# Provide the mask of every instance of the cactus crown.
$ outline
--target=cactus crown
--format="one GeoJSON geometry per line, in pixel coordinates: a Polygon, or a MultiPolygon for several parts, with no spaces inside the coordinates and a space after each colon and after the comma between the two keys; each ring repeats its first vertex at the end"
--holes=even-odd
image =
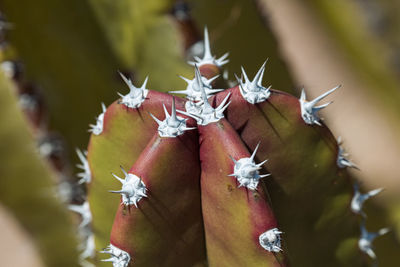
{"type": "Polygon", "coordinates": [[[192,103],[190,109],[186,112],[178,111],[192,117],[196,120],[198,124],[204,126],[213,122],[217,122],[222,118],[224,118],[224,112],[230,103],[226,103],[230,95],[228,94],[225,98],[220,105],[214,108],[209,104],[207,94],[203,85],[201,78],[202,77],[198,68],[196,64],[195,69],[195,75],[196,83],[202,94],[202,99],[200,103],[192,103]]]}
{"type": "MultiPolygon", "coordinates": [[[[357,167],[346,157],[340,139],[336,142],[329,130],[316,131],[313,123],[325,128],[317,112],[332,103],[317,104],[340,87],[336,87],[308,102],[303,88],[300,99],[261,85],[267,61],[263,63],[251,81],[242,66],[242,78],[236,77],[239,85],[225,90],[212,88],[212,83],[220,76],[215,74],[209,80],[200,72],[209,73],[228,62],[225,55],[218,59],[211,55],[208,33],[205,28],[204,37],[205,52],[203,58],[195,58],[194,66],[195,74],[192,80],[182,77],[187,83],[186,90],[169,92],[186,95],[184,99],[146,89],[147,78],[139,89],[130,80],[121,74],[131,91],[108,108],[113,111],[107,114],[107,135],[102,135],[105,105],[93,128],[88,158],[90,169],[82,152],[76,151],[82,163],[79,167],[85,171],[80,174],[82,182],[91,182],[90,195],[97,208],[93,216],[94,230],[102,233],[99,240],[111,232],[110,245],[102,252],[112,256],[106,260],[116,266],[128,266],[134,257],[136,266],[158,266],[168,262],[167,266],[192,266],[207,261],[210,266],[287,266],[286,245],[301,266],[320,266],[327,261],[343,264],[334,252],[338,250],[343,240],[353,236],[352,230],[340,232],[333,237],[330,233],[332,224],[325,220],[333,214],[346,214],[348,208],[336,201],[352,194],[347,185],[345,167],[357,167]],[[105,173],[117,164],[121,164],[124,179],[112,174],[121,183],[117,185],[105,173]],[[307,253],[295,238],[306,236],[312,239],[310,251],[318,250],[318,255],[307,253]],[[121,186],[120,190],[110,191],[121,195],[120,205],[115,204],[116,200],[104,194],[104,185],[111,187],[121,186]],[[331,240],[324,250],[314,246],[318,238],[331,240]],[[260,179],[271,175],[262,171],[269,158],[268,169],[273,178],[260,179]],[[139,107],[151,115],[145,117],[136,111],[139,107]],[[105,198],[114,205],[103,207],[105,198]],[[298,211],[292,209],[296,205],[307,207],[298,211]],[[198,131],[187,131],[193,129],[194,119],[198,131]],[[115,213],[115,220],[108,218],[110,213],[115,213]],[[124,157],[116,158],[108,155],[124,155],[124,157]],[[122,166],[129,166],[130,172],[125,171],[122,166]],[[125,128],[121,132],[121,121],[125,128]],[[314,198],[310,204],[310,193],[314,198]]],[[[362,224],[359,249],[373,258],[372,241],[378,236],[387,233],[386,227],[377,233],[369,233],[362,224]]],[[[356,187],[351,204],[352,212],[365,216],[362,210],[363,203],[369,198],[379,193],[381,188],[362,195],[356,187]]],[[[355,220],[335,218],[335,226],[345,229],[357,229],[355,220]]],[[[84,217],[87,207],[72,207],[84,217]]],[[[93,241],[90,237],[86,239],[90,248],[93,241]]]]}

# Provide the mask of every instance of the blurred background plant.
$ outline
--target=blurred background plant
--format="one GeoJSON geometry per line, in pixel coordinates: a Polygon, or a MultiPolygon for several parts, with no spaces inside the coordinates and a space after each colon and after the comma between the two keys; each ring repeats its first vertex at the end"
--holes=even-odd
{"type": "MultiPolygon", "coordinates": [[[[81,205],[85,188],[76,184],[74,163],[78,161],[74,152],[76,147],[86,148],[88,140],[88,125],[101,110],[100,103],[111,104],[117,97],[117,93],[126,91],[117,71],[128,74],[140,85],[149,74],[148,88],[164,92],[183,89],[187,84],[176,76],[192,77],[193,69],[185,62],[202,53],[202,29],[207,24],[213,49],[218,56],[230,51],[229,62],[224,75],[233,81],[234,73],[240,73],[240,66],[245,66],[247,73],[255,73],[262,62],[269,59],[264,80],[276,89],[289,92],[297,96],[303,86],[312,98],[340,83],[344,86],[335,94],[335,104],[323,113],[327,123],[336,136],[341,136],[352,159],[362,171],[352,171],[366,189],[385,187],[385,191],[369,202],[366,208],[369,215],[368,229],[375,230],[386,225],[392,229],[392,233],[376,241],[375,245],[381,266],[395,266],[391,251],[396,250],[400,236],[400,72],[400,5],[399,1],[357,0],[278,0],[165,1],[161,0],[76,0],[64,1],[42,0],[0,0],[0,10],[3,14],[0,24],[1,54],[3,71],[0,75],[0,157],[2,161],[0,169],[0,201],[2,205],[0,220],[6,222],[1,232],[7,232],[9,224],[18,225],[32,253],[28,253],[40,264],[51,266],[76,266],[77,262],[76,242],[68,221],[80,221],[67,213],[61,201],[81,205]],[[55,197],[56,186],[63,197],[55,197]]],[[[9,259],[16,264],[7,266],[23,266],[20,247],[12,247],[3,239],[0,243],[2,259],[9,259]]]]}

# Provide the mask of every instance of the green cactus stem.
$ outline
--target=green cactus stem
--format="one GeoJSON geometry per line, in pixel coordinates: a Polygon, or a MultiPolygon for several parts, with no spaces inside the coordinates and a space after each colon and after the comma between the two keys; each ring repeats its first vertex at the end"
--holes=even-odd
{"type": "MultiPolygon", "coordinates": [[[[157,123],[151,118],[150,113],[157,117],[161,117],[165,114],[161,108],[163,104],[169,109],[172,104],[172,97],[164,93],[149,91],[146,97],[139,107],[135,108],[131,108],[127,106],[120,100],[116,101],[108,107],[104,115],[103,126],[102,132],[98,135],[92,133],[88,149],[88,162],[91,167],[92,181],[89,185],[89,201],[97,204],[92,206],[93,220],[93,229],[96,234],[96,248],[102,248],[109,239],[109,232],[113,223],[113,217],[109,214],[114,214],[117,210],[119,201],[107,191],[113,188],[117,188],[120,184],[116,179],[110,179],[110,172],[117,173],[119,166],[129,170],[153,136],[157,129],[157,123]]],[[[178,98],[176,102],[177,108],[183,108],[183,100],[178,98]]],[[[134,86],[126,79],[128,85],[134,86]]]]}
{"type": "Polygon", "coordinates": [[[157,133],[148,144],[125,177],[122,181],[123,185],[121,190],[116,192],[122,194],[122,201],[117,211],[111,233],[111,245],[128,253],[133,266],[193,266],[198,263],[205,261],[204,239],[200,199],[200,169],[198,149],[198,134],[194,131],[183,131],[177,137],[174,132],[170,137],[165,137],[165,125],[168,123],[174,127],[172,120],[177,119],[174,109],[171,115],[166,116],[159,128],[157,133]]]}

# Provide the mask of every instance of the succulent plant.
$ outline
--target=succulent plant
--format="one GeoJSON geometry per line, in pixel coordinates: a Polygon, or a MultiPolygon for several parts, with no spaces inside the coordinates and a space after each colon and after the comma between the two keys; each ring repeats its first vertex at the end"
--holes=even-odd
{"type": "MultiPolygon", "coordinates": [[[[63,195],[62,199],[81,221],[77,223],[81,266],[135,265],[214,266],[291,265],[307,266],[346,265],[357,266],[377,257],[386,259],[380,264],[386,266],[391,260],[387,255],[396,255],[393,236],[389,234],[377,245],[376,256],[372,243],[375,238],[388,232],[387,228],[377,231],[379,225],[388,223],[381,214],[371,212],[370,205],[379,204],[368,199],[383,190],[378,189],[367,192],[355,186],[345,168],[358,168],[324,124],[318,111],[331,103],[316,103],[337,89],[333,89],[311,101],[309,95],[315,96],[311,87],[297,99],[271,87],[294,94],[295,90],[286,64],[296,58],[285,51],[287,43],[300,45],[301,41],[289,42],[281,38],[281,29],[275,25],[275,19],[288,17],[274,11],[267,14],[265,26],[257,15],[263,5],[272,5],[270,1],[247,1],[229,1],[221,5],[209,1],[189,4],[184,1],[151,1],[139,5],[134,1],[71,2],[65,5],[42,0],[36,12],[21,12],[20,4],[7,0],[1,5],[13,24],[4,23],[0,17],[0,53],[3,60],[22,60],[28,75],[22,81],[20,72],[13,73],[10,61],[1,63],[7,75],[19,83],[20,104],[32,125],[40,153],[48,159],[63,195]],[[77,150],[81,171],[76,178],[72,175],[66,152],[85,142],[84,128],[95,109],[102,110],[90,126],[91,140],[88,150],[77,150]],[[240,63],[245,65],[236,82],[228,79],[227,63],[229,54],[214,56],[209,43],[222,47],[228,45],[231,52],[229,68],[238,72],[240,63]],[[205,45],[201,44],[195,24],[205,23],[214,29],[211,43],[205,30],[205,45]],[[100,99],[108,105],[117,94],[109,88],[118,88],[120,99],[108,107],[99,105],[100,99]],[[263,83],[267,55],[272,57],[268,65],[268,83],[263,83]],[[2,31],[10,25],[14,26],[10,35],[5,36],[2,31]],[[44,98],[36,98],[36,89],[44,89],[44,98]],[[188,84],[180,88],[176,73],[188,84]],[[184,99],[155,91],[185,95],[184,99]],[[187,12],[190,6],[195,7],[194,18],[187,12]],[[119,87],[124,82],[128,85],[129,93],[119,87]],[[122,71],[122,80],[118,78],[117,69],[122,71]],[[189,76],[193,66],[195,70],[194,77],[189,76]],[[188,65],[182,60],[184,56],[190,61],[188,65]],[[26,46],[27,35],[31,45],[26,46]],[[127,78],[133,73],[135,80],[127,78]],[[53,130],[63,134],[55,136],[53,130]],[[86,183],[89,194],[86,200],[86,183]],[[263,65],[256,71],[257,64],[263,65]]],[[[28,172],[30,180],[37,179],[32,166],[35,161],[21,159],[23,163],[2,164],[8,169],[18,166],[16,174],[2,177],[15,177],[12,188],[4,186],[3,203],[8,204],[37,243],[46,264],[73,266],[77,259],[73,237],[68,237],[66,214],[54,216],[54,211],[45,207],[59,201],[52,197],[43,202],[20,206],[19,195],[40,198],[43,185],[26,186],[25,177],[28,172]],[[52,214],[41,229],[32,214],[33,210],[52,214]],[[61,222],[64,235],[42,234],[61,222]],[[23,181],[28,191],[20,191],[18,181],[23,181]],[[54,244],[60,237],[63,245],[56,250],[54,244]],[[26,165],[29,171],[20,169],[26,165]]],[[[364,62],[363,69],[371,74],[373,87],[388,88],[389,94],[378,94],[378,98],[388,97],[395,103],[394,81],[384,73],[380,60],[367,61],[362,57],[357,62],[364,62]]],[[[358,87],[335,75],[317,75],[315,69],[304,68],[306,74],[294,75],[298,82],[312,85],[307,75],[335,79],[353,90],[358,87]]],[[[352,146],[355,160],[364,168],[366,164],[358,155],[354,142],[341,128],[350,125],[342,119],[335,131],[340,132],[352,146]]],[[[311,3],[306,5],[321,10],[334,10],[325,5],[311,3]]],[[[329,24],[335,11],[320,17],[329,24]]],[[[389,218],[394,221],[400,209],[396,206],[389,218]]],[[[383,165],[377,164],[382,170],[379,175],[386,178],[383,165]]],[[[11,159],[9,151],[4,149],[4,158],[11,159]]],[[[294,53],[305,55],[299,46],[294,53]]],[[[337,31],[334,40],[344,36],[337,31]]],[[[334,117],[341,118],[342,113],[336,112],[334,117]]],[[[349,26],[340,19],[340,26],[349,26]]],[[[297,10],[294,17],[303,16],[297,10]]],[[[290,29],[308,28],[303,25],[290,29]]],[[[365,52],[372,53],[367,44],[365,52]]],[[[337,60],[318,60],[331,63],[337,60]]],[[[5,122],[4,129],[11,128],[5,122]]],[[[375,124],[382,132],[388,132],[375,124]]]]}
{"type": "Polygon", "coordinates": [[[186,99],[146,89],[147,78],[141,87],[135,87],[131,80],[120,74],[131,91],[112,104],[99,115],[90,140],[87,156],[90,169],[84,172],[91,174],[88,195],[93,219],[92,226],[97,248],[111,257],[101,260],[117,266],[321,266],[328,262],[334,266],[346,264],[356,266],[364,265],[364,259],[359,256],[356,239],[359,234],[359,221],[356,213],[361,213],[362,202],[358,211],[352,211],[352,180],[345,167],[355,167],[345,156],[344,151],[319,116],[318,111],[330,104],[316,104],[339,87],[335,88],[308,102],[303,89],[300,99],[286,93],[261,85],[266,61],[251,81],[242,67],[242,78],[237,77],[238,85],[225,90],[212,88],[221,66],[227,62],[226,55],[221,63],[211,54],[207,31],[205,31],[205,59],[196,58],[193,80],[185,78],[188,88],[173,93],[184,94],[186,99]],[[109,192],[121,194],[120,199],[109,192]]]}

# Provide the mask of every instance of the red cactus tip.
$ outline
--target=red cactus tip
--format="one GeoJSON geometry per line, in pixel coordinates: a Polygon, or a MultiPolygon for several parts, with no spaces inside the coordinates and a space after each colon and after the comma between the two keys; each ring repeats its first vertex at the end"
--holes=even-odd
{"type": "Polygon", "coordinates": [[[266,250],[268,251],[277,253],[282,251],[281,246],[281,239],[280,234],[284,233],[280,231],[279,232],[278,228],[274,228],[265,232],[259,236],[259,242],[262,247],[266,250]]]}
{"type": "Polygon", "coordinates": [[[137,204],[143,197],[147,197],[146,193],[147,189],[141,178],[140,178],[133,174],[129,173],[127,173],[121,166],[121,169],[125,176],[125,180],[119,177],[114,174],[112,174],[116,179],[120,181],[122,185],[122,189],[117,191],[109,191],[112,193],[118,193],[122,195],[122,202],[123,204],[128,206],[133,204],[137,208],[137,204]]]}
{"type": "Polygon", "coordinates": [[[123,95],[119,93],[118,94],[122,99],[118,102],[128,107],[129,108],[138,108],[146,98],[149,91],[146,87],[148,80],[148,75],[145,79],[142,86],[139,88],[134,86],[131,80],[126,77],[121,73],[119,73],[122,78],[124,81],[128,86],[130,90],[130,91],[127,95],[123,95]]]}

